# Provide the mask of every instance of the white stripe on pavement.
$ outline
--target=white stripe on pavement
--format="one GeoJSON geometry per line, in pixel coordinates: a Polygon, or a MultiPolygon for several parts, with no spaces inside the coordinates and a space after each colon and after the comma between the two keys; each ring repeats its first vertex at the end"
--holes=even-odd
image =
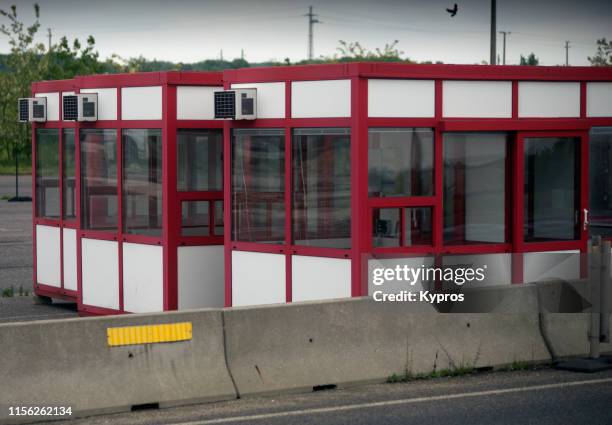
{"type": "Polygon", "coordinates": [[[496,395],[564,388],[579,386],[607,383],[612,383],[612,378],[604,378],[602,379],[586,380],[552,384],[548,384],[502,389],[491,390],[434,396],[403,399],[359,404],[342,405],[333,407],[317,408],[272,413],[230,417],[189,422],[179,423],[173,425],[199,425],[220,424],[246,421],[250,421],[307,415],[347,411],[361,409],[400,405],[434,401],[468,398],[496,395]]]}

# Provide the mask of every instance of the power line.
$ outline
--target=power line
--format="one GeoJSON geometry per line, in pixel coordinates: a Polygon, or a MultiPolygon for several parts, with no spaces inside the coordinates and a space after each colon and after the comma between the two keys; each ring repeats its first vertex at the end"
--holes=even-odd
{"type": "Polygon", "coordinates": [[[315,17],[319,15],[313,14],[313,6],[309,6],[309,12],[304,16],[308,17],[308,25],[309,23],[308,32],[308,60],[312,60],[314,55],[313,40],[313,28],[315,23],[322,23],[315,17]]]}

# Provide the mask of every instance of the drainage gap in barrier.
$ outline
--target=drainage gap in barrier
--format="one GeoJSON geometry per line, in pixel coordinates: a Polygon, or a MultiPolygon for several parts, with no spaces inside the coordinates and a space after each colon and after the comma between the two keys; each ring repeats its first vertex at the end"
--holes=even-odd
{"type": "Polygon", "coordinates": [[[313,387],[313,392],[331,390],[333,390],[337,388],[337,385],[333,384],[327,384],[325,385],[318,385],[313,387]]]}
{"type": "Polygon", "coordinates": [[[491,366],[482,366],[484,367],[479,367],[475,368],[475,371],[478,372],[488,372],[493,370],[494,368],[491,366]]]}
{"type": "Polygon", "coordinates": [[[143,404],[135,405],[131,406],[131,411],[137,411],[148,410],[159,409],[159,403],[147,403],[143,404]]]}

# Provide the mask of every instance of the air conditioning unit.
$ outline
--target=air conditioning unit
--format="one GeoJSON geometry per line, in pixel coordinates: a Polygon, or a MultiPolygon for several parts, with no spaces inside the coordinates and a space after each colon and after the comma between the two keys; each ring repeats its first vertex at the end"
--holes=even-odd
{"type": "Polygon", "coordinates": [[[214,103],[215,119],[253,120],[256,119],[256,89],[251,88],[247,89],[237,89],[222,91],[218,91],[214,93],[214,103]]]}
{"type": "Polygon", "coordinates": [[[97,93],[84,93],[80,94],[63,96],[63,121],[77,121],[81,122],[88,121],[97,121],[98,111],[98,97],[97,93]]]}
{"type": "Polygon", "coordinates": [[[22,98],[18,99],[18,122],[46,122],[47,118],[47,101],[46,97],[35,97],[33,98],[22,98]]]}

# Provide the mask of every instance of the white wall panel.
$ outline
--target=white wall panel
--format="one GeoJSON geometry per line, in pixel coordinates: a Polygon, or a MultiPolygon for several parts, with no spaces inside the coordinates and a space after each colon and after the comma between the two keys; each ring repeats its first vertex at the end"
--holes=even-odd
{"type": "Polygon", "coordinates": [[[151,86],[149,87],[126,87],[121,89],[122,120],[162,120],[162,86],[151,86]]]}
{"type": "Polygon", "coordinates": [[[580,279],[580,252],[576,250],[566,251],[534,252],[524,254],[524,282],[535,282],[548,279],[580,279]]]}
{"type": "Polygon", "coordinates": [[[61,287],[60,250],[60,229],[56,227],[36,225],[36,251],[37,283],[55,287],[61,287]]]}
{"type": "Polygon", "coordinates": [[[224,89],[221,87],[195,86],[177,86],[177,120],[210,120],[214,119],[214,92],[224,89]]]}
{"type": "Polygon", "coordinates": [[[519,117],[547,118],[566,117],[579,117],[580,113],[580,87],[579,83],[569,82],[519,82],[519,100],[518,108],[519,117]]]}
{"type": "Polygon", "coordinates": [[[98,93],[98,120],[117,120],[117,88],[93,88],[91,89],[81,89],[80,93],[98,93]]]}
{"type": "Polygon", "coordinates": [[[77,234],[75,229],[65,228],[63,230],[63,272],[64,288],[68,290],[78,291],[77,290],[77,234]]]}
{"type": "Polygon", "coordinates": [[[118,243],[113,241],[97,240],[84,238],[81,240],[82,260],[82,293],[83,303],[87,305],[115,309],[119,309],[118,248],[118,243]]]}
{"type": "Polygon", "coordinates": [[[368,115],[371,117],[434,117],[435,113],[435,89],[433,80],[404,80],[382,79],[368,79],[368,115]]]}
{"type": "Polygon", "coordinates": [[[59,103],[60,101],[58,92],[54,92],[50,93],[36,93],[34,97],[46,97],[47,107],[47,121],[57,121],[60,119],[59,108],[59,103]]]}
{"type": "Polygon", "coordinates": [[[512,83],[509,81],[443,81],[443,117],[479,118],[511,118],[512,114],[512,83]]]}
{"type": "Polygon", "coordinates": [[[387,281],[381,285],[374,285],[374,273],[376,269],[381,269],[394,268],[398,265],[403,268],[405,266],[412,269],[418,269],[422,267],[434,267],[433,257],[412,257],[410,258],[389,258],[385,259],[379,258],[373,258],[368,260],[368,295],[372,296],[375,291],[382,291],[386,293],[398,293],[404,290],[415,292],[424,289],[422,280],[417,281],[414,285],[410,285],[403,281],[387,281]]]}
{"type": "Polygon", "coordinates": [[[328,258],[309,256],[302,256],[294,255],[292,258],[292,301],[303,301],[322,300],[326,299],[347,298],[351,297],[351,259],[344,259],[328,258]]]}
{"type": "Polygon", "coordinates": [[[125,243],[122,245],[123,253],[123,292],[124,310],[130,312],[138,313],[157,312],[163,311],[163,250],[162,246],[130,243],[125,243]]]}
{"type": "Polygon", "coordinates": [[[286,295],[285,255],[239,251],[232,251],[232,306],[260,305],[265,304],[286,303],[286,295]]]}
{"type": "Polygon", "coordinates": [[[188,246],[178,247],[178,310],[200,308],[215,308],[224,307],[225,301],[224,260],[224,248],[222,244],[212,246],[188,246]]]}
{"type": "Polygon", "coordinates": [[[337,117],[350,117],[351,111],[351,84],[350,80],[325,80],[323,81],[293,81],[291,87],[291,102],[292,118],[298,118],[337,117]]]}
{"type": "Polygon", "coordinates": [[[256,106],[257,110],[257,118],[285,118],[285,82],[273,82],[271,83],[256,83],[232,84],[231,88],[253,88],[257,89],[257,102],[256,106]]]}
{"type": "Polygon", "coordinates": [[[594,82],[590,83],[587,83],[587,116],[592,117],[612,117],[612,82],[594,82]]]}
{"type": "Polygon", "coordinates": [[[511,254],[500,253],[496,254],[481,254],[459,255],[448,255],[444,256],[442,262],[444,266],[460,266],[474,269],[483,268],[484,280],[480,282],[475,281],[470,284],[464,283],[464,287],[479,287],[488,286],[509,285],[512,283],[511,254]]]}

